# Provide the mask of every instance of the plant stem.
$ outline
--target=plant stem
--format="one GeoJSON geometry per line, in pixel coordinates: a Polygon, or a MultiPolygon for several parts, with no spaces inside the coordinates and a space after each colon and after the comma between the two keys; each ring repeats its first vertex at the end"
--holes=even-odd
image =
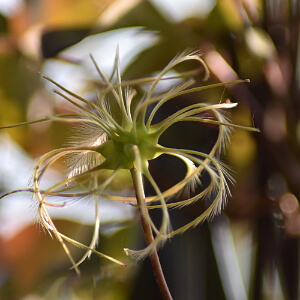
{"type": "MultiPolygon", "coordinates": [[[[144,234],[145,240],[148,246],[154,239],[151,226],[149,222],[149,216],[148,211],[141,213],[141,202],[145,202],[145,198],[143,185],[142,174],[137,169],[133,168],[131,170],[131,174],[136,195],[137,202],[139,209],[140,217],[144,234]],[[147,213],[147,215],[144,214],[147,213]]],[[[156,249],[149,255],[155,277],[164,300],[171,300],[173,299],[170,292],[163,273],[158,254],[156,249]]]]}

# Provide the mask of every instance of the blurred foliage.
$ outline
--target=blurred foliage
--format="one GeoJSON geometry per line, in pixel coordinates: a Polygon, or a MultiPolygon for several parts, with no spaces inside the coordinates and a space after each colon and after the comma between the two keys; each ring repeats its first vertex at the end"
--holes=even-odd
{"type": "MultiPolygon", "coordinates": [[[[152,75],[163,67],[178,53],[187,48],[199,48],[211,71],[209,83],[250,77],[252,83],[218,89],[183,97],[162,112],[166,114],[180,106],[180,101],[210,101],[216,103],[227,99],[240,104],[231,117],[235,123],[257,126],[262,132],[255,135],[237,130],[233,134],[225,159],[233,168],[236,180],[226,211],[227,219],[224,215],[171,241],[160,253],[167,281],[175,299],[288,299],[299,300],[299,255],[300,213],[299,209],[300,189],[300,86],[299,51],[300,1],[244,0],[227,0],[211,1],[213,7],[206,15],[174,21],[159,10],[153,1],[108,1],[43,0],[39,1],[26,1],[12,13],[0,14],[0,126],[11,124],[65,110],[64,104],[51,101],[52,97],[40,82],[39,71],[48,58],[61,60],[60,51],[89,35],[105,32],[115,29],[137,26],[156,33],[160,41],[139,55],[124,71],[123,78],[128,79],[152,75]],[[233,239],[233,244],[225,243],[217,233],[222,227],[233,239]],[[232,254],[239,263],[238,268],[233,265],[226,269],[226,261],[232,254]],[[228,284],[228,277],[238,279],[240,275],[242,284],[238,286],[228,284]],[[221,256],[218,248],[227,246],[221,256]]],[[[82,277],[76,278],[72,271],[67,271],[68,264],[58,244],[34,226],[26,227],[8,241],[0,237],[0,299],[160,299],[148,260],[136,263],[123,256],[122,249],[129,244],[138,245],[141,235],[132,223],[113,234],[100,238],[100,249],[128,262],[128,269],[116,267],[94,256],[82,265],[82,277]]],[[[61,146],[68,130],[60,124],[43,124],[4,130],[34,158],[51,149],[61,146]]],[[[205,127],[193,128],[187,126],[184,132],[174,131],[174,136],[165,142],[175,145],[189,143],[195,147],[209,147],[214,136],[214,128],[205,127]]],[[[177,180],[171,175],[177,173],[179,167],[167,162],[153,163],[152,171],[159,181],[161,187],[167,187],[170,181],[177,180]]],[[[77,232],[84,241],[91,232],[91,228],[64,220],[57,220],[64,232],[77,232]]],[[[198,214],[202,205],[193,210],[183,210],[171,216],[175,224],[198,214]]]]}

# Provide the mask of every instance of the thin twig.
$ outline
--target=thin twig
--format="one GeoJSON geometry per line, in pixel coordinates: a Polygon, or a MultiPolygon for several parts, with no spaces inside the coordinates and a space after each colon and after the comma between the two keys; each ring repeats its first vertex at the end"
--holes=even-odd
{"type": "MultiPolygon", "coordinates": [[[[150,259],[155,276],[161,292],[164,300],[171,300],[173,299],[170,292],[164,276],[163,272],[158,255],[156,248],[150,255],[150,259]]],[[[142,174],[137,169],[133,168],[131,170],[131,174],[136,195],[137,203],[140,208],[140,202],[145,201],[144,189],[143,187],[142,174]]],[[[139,211],[146,244],[149,245],[154,239],[150,223],[148,221],[150,216],[146,216],[139,211]]]]}

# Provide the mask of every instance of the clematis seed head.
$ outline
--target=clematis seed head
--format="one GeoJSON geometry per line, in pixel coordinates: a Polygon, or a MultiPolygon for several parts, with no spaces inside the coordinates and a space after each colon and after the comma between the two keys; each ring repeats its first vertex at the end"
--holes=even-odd
{"type": "MultiPolygon", "coordinates": [[[[99,88],[96,99],[92,101],[74,93],[47,76],[43,76],[58,89],[54,92],[73,105],[74,109],[72,113],[61,114],[42,119],[20,124],[22,125],[47,121],[70,123],[73,127],[72,136],[69,146],[53,150],[45,154],[38,160],[33,173],[33,186],[29,189],[37,198],[40,222],[62,245],[77,273],[79,264],[93,253],[97,254],[119,264],[125,265],[111,257],[99,252],[95,248],[98,242],[100,226],[99,206],[102,198],[128,203],[138,208],[155,236],[153,240],[146,248],[139,250],[124,249],[127,254],[138,259],[143,258],[162,245],[167,239],[184,232],[219,213],[226,203],[229,194],[228,181],[233,181],[229,171],[220,158],[230,140],[230,132],[235,128],[256,131],[256,129],[237,125],[230,122],[224,114],[224,110],[232,109],[238,104],[229,102],[215,104],[203,103],[194,103],[177,110],[158,123],[154,122],[156,116],[163,105],[182,95],[197,93],[207,89],[244,82],[240,80],[193,87],[194,81],[188,77],[194,72],[177,73],[181,83],[164,92],[157,92],[157,86],[163,80],[167,80],[167,73],[180,64],[190,61],[197,61],[204,70],[206,80],[209,74],[208,68],[197,51],[186,51],[176,57],[155,77],[126,81],[122,82],[118,51],[117,52],[112,76],[108,77],[104,74],[93,57],[91,59],[99,75],[99,88]],[[52,207],[67,207],[73,198],[83,199],[87,197],[93,198],[95,208],[95,220],[94,233],[89,245],[85,245],[66,236],[57,229],[47,208],[52,207]],[[192,122],[218,125],[218,135],[209,153],[188,149],[181,149],[168,147],[161,144],[161,136],[168,133],[170,127],[185,122],[192,122]],[[155,195],[148,197],[141,195],[144,199],[144,204],[138,206],[136,197],[124,197],[112,194],[110,186],[123,169],[141,173],[155,191],[155,195]],[[186,171],[182,179],[166,190],[160,190],[149,169],[149,162],[161,155],[171,156],[184,163],[186,171]],[[202,213],[193,220],[179,228],[172,229],[169,213],[169,209],[180,208],[209,197],[211,202],[202,213]],[[66,177],[45,189],[41,189],[41,182],[52,165],[60,159],[65,159],[68,170],[66,177]],[[75,262],[68,248],[67,242],[86,250],[81,259],[75,262]],[[159,226],[155,225],[148,213],[149,209],[161,209],[162,219],[159,226]],[[137,95],[133,86],[147,84],[151,85],[141,98],[133,100],[137,95]],[[201,179],[204,173],[209,177],[209,184],[201,189],[201,179]],[[186,198],[175,199],[171,197],[183,191],[186,198]],[[61,203],[51,202],[52,196],[61,199],[61,203]]],[[[18,126],[18,124],[2,128],[18,126]]]]}

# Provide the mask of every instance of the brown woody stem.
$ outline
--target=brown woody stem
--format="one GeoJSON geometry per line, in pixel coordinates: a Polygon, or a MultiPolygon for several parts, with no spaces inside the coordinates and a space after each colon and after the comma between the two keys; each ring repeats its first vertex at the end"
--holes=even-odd
{"type": "MultiPolygon", "coordinates": [[[[144,201],[145,203],[145,198],[143,185],[142,174],[137,169],[133,168],[131,170],[131,174],[136,195],[137,202],[139,209],[140,217],[144,234],[145,240],[147,245],[151,244],[154,239],[151,226],[149,222],[149,215],[145,215],[145,212],[142,213],[140,208],[141,206],[141,202],[144,201]]],[[[156,249],[151,252],[150,257],[149,255],[152,266],[158,285],[164,300],[171,300],[173,299],[170,292],[163,273],[158,254],[156,249]]],[[[148,213],[148,209],[146,212],[148,213]]]]}

